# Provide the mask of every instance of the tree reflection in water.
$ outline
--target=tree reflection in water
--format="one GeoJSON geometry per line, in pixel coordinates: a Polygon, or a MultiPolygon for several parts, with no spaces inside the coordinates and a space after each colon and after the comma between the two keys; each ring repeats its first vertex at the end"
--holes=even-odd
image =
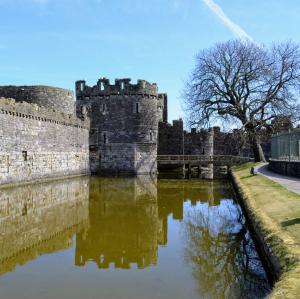
{"type": "Polygon", "coordinates": [[[26,298],[40,298],[40,294],[45,294],[45,298],[151,298],[219,298],[261,298],[268,293],[268,282],[245,224],[245,220],[239,206],[234,202],[231,184],[223,181],[171,180],[157,180],[148,176],[133,178],[79,178],[18,187],[0,192],[0,256],[1,298],[23,298],[26,291],[26,298]],[[75,267],[71,267],[75,250],[75,267]],[[186,254],[186,258],[182,260],[182,249],[186,254]],[[77,267],[84,267],[81,272],[77,267]],[[183,232],[183,239],[179,232],[183,232]]]}
{"type": "Polygon", "coordinates": [[[218,205],[211,205],[208,203],[198,203],[194,208],[190,209],[184,214],[184,230],[186,239],[185,256],[187,263],[191,266],[193,275],[198,284],[198,290],[202,298],[264,298],[270,291],[267,278],[246,225],[244,217],[240,208],[233,199],[221,199],[218,205]]]}

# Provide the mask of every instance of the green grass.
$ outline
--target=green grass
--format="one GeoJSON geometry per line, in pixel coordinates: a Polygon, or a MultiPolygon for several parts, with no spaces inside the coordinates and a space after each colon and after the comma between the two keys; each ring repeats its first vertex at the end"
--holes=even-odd
{"type": "Polygon", "coordinates": [[[250,167],[257,165],[253,163],[248,163],[233,168],[232,172],[234,180],[244,201],[250,217],[260,232],[267,246],[278,262],[278,271],[281,279],[276,283],[274,290],[270,296],[272,298],[300,298],[300,223],[299,219],[300,213],[300,195],[288,190],[277,183],[270,180],[264,176],[258,175],[254,176],[250,174],[250,167]]]}

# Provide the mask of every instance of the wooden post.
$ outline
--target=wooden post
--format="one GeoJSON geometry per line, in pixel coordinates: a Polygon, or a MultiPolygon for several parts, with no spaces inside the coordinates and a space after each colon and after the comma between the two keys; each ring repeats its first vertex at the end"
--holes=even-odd
{"type": "Polygon", "coordinates": [[[201,178],[201,165],[199,165],[198,168],[198,178],[201,178]]]}

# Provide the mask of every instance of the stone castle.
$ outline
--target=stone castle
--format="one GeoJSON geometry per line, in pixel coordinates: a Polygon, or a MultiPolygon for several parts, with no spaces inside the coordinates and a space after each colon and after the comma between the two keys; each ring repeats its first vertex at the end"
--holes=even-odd
{"type": "Polygon", "coordinates": [[[130,79],[115,80],[115,84],[110,84],[108,79],[104,78],[99,80],[95,86],[91,87],[86,85],[85,81],[80,81],[76,82],[76,109],[77,115],[82,119],[87,110],[91,120],[89,147],[90,145],[90,160],[91,172],[96,174],[117,173],[129,173],[136,174],[157,172],[156,159],[157,151],[159,123],[166,120],[167,110],[167,97],[164,93],[159,95],[157,85],[140,80],[135,84],[131,84],[130,79]]]}
{"type": "Polygon", "coordinates": [[[73,95],[71,91],[57,88],[42,86],[28,86],[16,87],[9,86],[0,88],[0,184],[22,183],[23,182],[58,177],[78,175],[89,173],[89,129],[90,125],[88,119],[79,119],[75,114],[73,95]]]}
{"type": "Polygon", "coordinates": [[[174,121],[172,125],[168,123],[168,103],[167,94],[158,92],[157,85],[143,80],[138,80],[137,84],[132,84],[130,79],[116,79],[113,85],[108,79],[104,78],[99,80],[94,87],[87,86],[85,81],[77,81],[75,86],[76,90],[76,102],[72,91],[59,88],[44,86],[0,86],[0,185],[67,176],[79,175],[92,173],[101,175],[112,174],[150,174],[157,173],[157,155],[184,154],[210,155],[224,153],[229,154],[231,141],[230,135],[221,133],[218,128],[198,131],[194,129],[189,133],[183,130],[183,120],[174,121]]]}

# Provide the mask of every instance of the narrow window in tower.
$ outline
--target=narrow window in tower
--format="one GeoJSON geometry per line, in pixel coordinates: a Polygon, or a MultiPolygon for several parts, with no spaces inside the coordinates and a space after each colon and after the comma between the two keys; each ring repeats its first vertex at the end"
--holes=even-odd
{"type": "Polygon", "coordinates": [[[136,103],[135,108],[135,113],[139,113],[140,111],[139,103],[136,103]]]}
{"type": "Polygon", "coordinates": [[[106,112],[106,104],[102,104],[102,111],[103,113],[106,112]]]}
{"type": "Polygon", "coordinates": [[[103,82],[100,82],[99,86],[99,90],[102,91],[104,91],[104,86],[103,82]]]}
{"type": "Polygon", "coordinates": [[[84,83],[81,83],[80,86],[80,91],[83,91],[84,89],[84,83]]]}
{"type": "Polygon", "coordinates": [[[125,88],[125,83],[123,82],[121,82],[121,90],[124,90],[125,88]]]}
{"type": "Polygon", "coordinates": [[[85,106],[81,106],[80,109],[80,111],[82,115],[85,114],[86,114],[86,107],[85,106]]]}
{"type": "Polygon", "coordinates": [[[28,157],[27,151],[22,151],[22,154],[24,161],[27,161],[28,157]]]}
{"type": "Polygon", "coordinates": [[[150,135],[150,141],[153,141],[153,132],[151,130],[150,135]]]}
{"type": "Polygon", "coordinates": [[[107,137],[105,132],[103,135],[103,143],[106,144],[107,142],[107,137]]]}

